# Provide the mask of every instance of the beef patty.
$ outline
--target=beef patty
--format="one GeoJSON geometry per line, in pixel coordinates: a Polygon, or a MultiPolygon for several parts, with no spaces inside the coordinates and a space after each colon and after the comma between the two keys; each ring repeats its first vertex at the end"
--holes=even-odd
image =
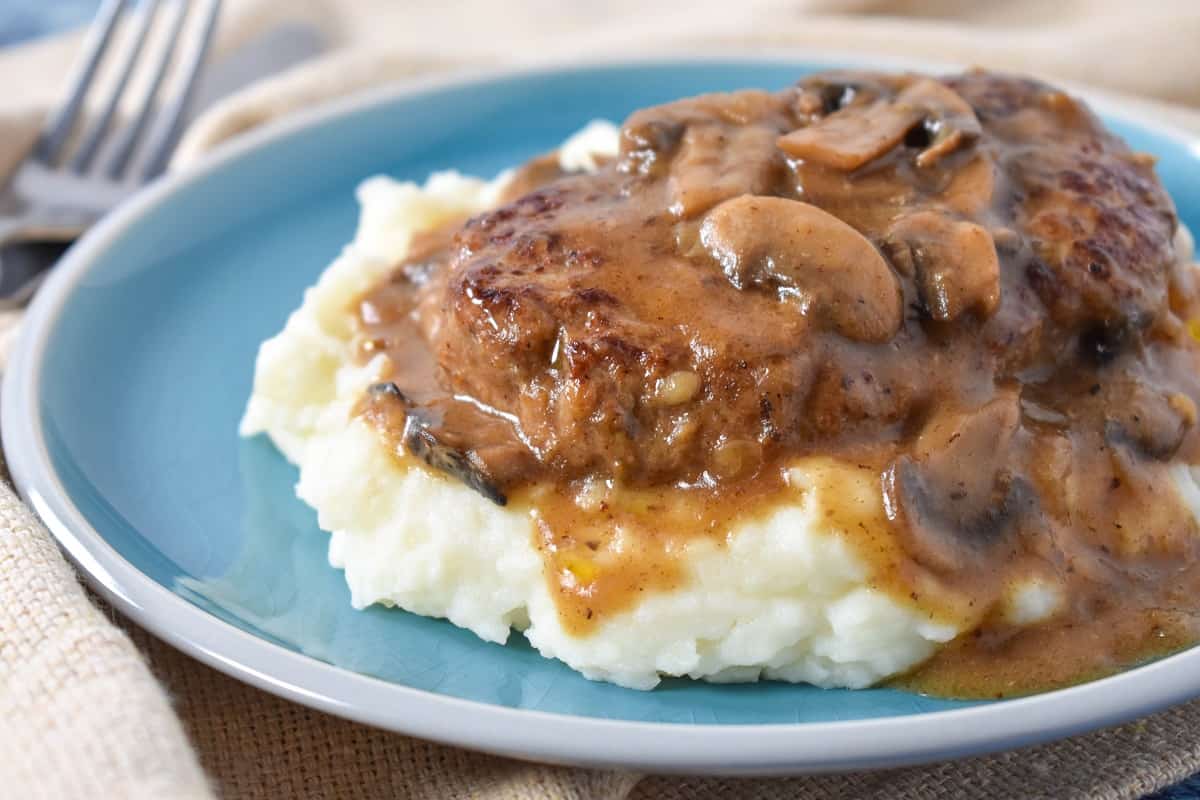
{"type": "MultiPolygon", "coordinates": [[[[593,174],[562,174],[547,159],[535,162],[514,182],[509,203],[431,237],[421,253],[364,301],[365,339],[409,362],[415,335],[428,344],[415,380],[397,386],[437,439],[458,450],[492,486],[505,488],[548,474],[559,480],[599,473],[636,485],[737,479],[784,455],[903,438],[939,407],[982,407],[1008,384],[1054,384],[1066,370],[1090,373],[1170,332],[1175,213],[1148,160],[1111,135],[1081,102],[1031,80],[973,72],[948,78],[827,72],[778,93],[749,91],[692,98],[636,112],[622,127],[620,155],[593,174]]],[[[1070,395],[1042,399],[1052,407],[1074,402],[1070,395]]]]}

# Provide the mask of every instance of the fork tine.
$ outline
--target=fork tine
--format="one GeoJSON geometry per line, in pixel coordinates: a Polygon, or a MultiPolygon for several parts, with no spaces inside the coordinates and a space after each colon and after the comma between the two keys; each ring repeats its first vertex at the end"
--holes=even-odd
{"type": "Polygon", "coordinates": [[[158,0],[143,0],[138,9],[137,18],[137,26],[133,35],[133,42],[127,49],[121,66],[116,84],[112,87],[103,111],[97,121],[91,126],[78,150],[71,160],[70,168],[76,172],[82,172],[86,170],[108,130],[125,89],[137,63],[158,7],[158,0]]]}
{"type": "Polygon", "coordinates": [[[73,127],[96,71],[111,38],[112,33],[125,7],[125,0],[105,0],[89,30],[84,47],[84,54],[74,73],[68,98],[48,119],[34,146],[32,153],[33,157],[50,164],[57,159],[73,127]]]}
{"type": "Polygon", "coordinates": [[[168,70],[182,30],[187,11],[187,0],[176,0],[174,13],[170,21],[167,37],[161,47],[152,71],[153,78],[145,90],[137,106],[138,110],[133,120],[127,124],[120,134],[116,144],[100,170],[111,179],[118,179],[130,160],[139,139],[150,117],[158,91],[168,70]]]}
{"type": "Polygon", "coordinates": [[[202,12],[200,33],[183,67],[183,82],[177,95],[164,113],[165,121],[155,141],[149,148],[149,154],[142,171],[142,179],[149,179],[162,172],[176,144],[182,119],[192,97],[212,39],[220,9],[221,0],[207,0],[207,6],[202,12]]]}

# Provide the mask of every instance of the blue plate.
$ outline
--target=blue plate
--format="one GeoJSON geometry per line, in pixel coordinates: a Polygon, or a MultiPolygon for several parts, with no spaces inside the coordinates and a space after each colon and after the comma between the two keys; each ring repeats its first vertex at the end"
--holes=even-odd
{"type": "MultiPolygon", "coordinates": [[[[353,612],[342,574],[326,563],[327,537],[292,490],[298,474],[265,439],[239,440],[235,429],[250,389],[257,346],[280,329],[308,286],[355,233],[354,185],[376,172],[416,181],[447,167],[486,177],[552,147],[593,118],[620,119],[639,107],[705,91],[784,86],[830,61],[731,59],[716,61],[641,62],[539,70],[411,85],[362,96],[245,138],[184,175],[169,177],[135,199],[75,247],[37,299],[4,389],[3,438],[19,486],[97,588],[148,628],[201,659],[259,686],[336,713],[414,734],[517,756],[642,768],[757,773],[857,767],[940,758],[1035,741],[1109,723],[1200,693],[1199,650],[1103,681],[1024,700],[987,704],[953,703],[892,690],[830,691],[786,684],[718,685],[673,680],[648,693],[588,681],[531,649],[518,634],[507,647],[488,644],[446,622],[379,608],[353,612]]],[[[1110,115],[1109,122],[1137,148],[1154,153],[1184,219],[1200,230],[1200,161],[1195,145],[1149,120],[1110,115]]]]}

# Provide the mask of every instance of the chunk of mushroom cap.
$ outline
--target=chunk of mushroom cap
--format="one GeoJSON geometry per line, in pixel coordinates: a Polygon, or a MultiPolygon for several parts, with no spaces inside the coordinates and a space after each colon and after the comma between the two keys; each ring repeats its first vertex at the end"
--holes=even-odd
{"type": "Polygon", "coordinates": [[[913,84],[897,98],[897,102],[911,104],[925,111],[924,124],[931,139],[930,144],[917,155],[916,164],[923,168],[936,164],[938,160],[964,146],[977,141],[982,134],[982,127],[973,109],[961,96],[941,82],[929,79],[923,79],[913,84]]]}
{"type": "Polygon", "coordinates": [[[906,529],[907,546],[920,561],[935,569],[951,571],[981,557],[1011,532],[1021,511],[1025,488],[1009,471],[1010,446],[1018,429],[1020,416],[1019,393],[1013,389],[1001,389],[993,400],[979,408],[940,411],[923,428],[910,454],[902,455],[884,475],[885,502],[890,514],[904,513],[909,523],[906,529]]]}
{"type": "Polygon", "coordinates": [[[807,127],[790,132],[777,140],[777,146],[789,156],[822,164],[839,170],[850,171],[858,168],[889,151],[902,141],[908,131],[922,119],[922,113],[919,109],[879,100],[870,106],[841,113],[836,112],[807,127]]]}
{"type": "Polygon", "coordinates": [[[441,441],[437,434],[419,412],[414,412],[409,399],[394,382],[383,382],[368,386],[367,395],[369,401],[379,405],[382,414],[401,414],[404,421],[401,438],[402,445],[409,453],[435,469],[457,478],[467,486],[498,505],[503,506],[507,503],[506,495],[489,476],[481,460],[470,453],[441,441]]]}
{"type": "Polygon", "coordinates": [[[902,142],[915,125],[923,125],[930,139],[929,144],[917,155],[916,164],[922,168],[931,166],[946,155],[977,140],[983,131],[971,106],[950,88],[936,80],[919,79],[903,90],[893,99],[880,99],[866,106],[854,106],[832,113],[813,124],[788,133],[778,139],[778,147],[790,156],[847,171],[856,169],[886,153],[902,142]]]}
{"type": "Polygon", "coordinates": [[[781,290],[781,296],[796,296],[803,312],[823,321],[847,338],[867,342],[886,342],[894,336],[903,322],[903,300],[899,281],[883,257],[864,236],[838,218],[809,203],[782,198],[745,195],[723,202],[706,215],[700,229],[701,242],[735,287],[763,286],[781,290]]]}
{"type": "Polygon", "coordinates": [[[770,189],[776,175],[782,168],[782,161],[775,147],[775,134],[769,129],[751,126],[731,130],[715,125],[693,125],[688,127],[683,137],[678,154],[671,166],[669,181],[671,196],[669,210],[676,218],[690,218],[711,208],[720,202],[747,192],[762,193],[770,189]]]}
{"type": "Polygon", "coordinates": [[[1000,299],[1000,267],[993,238],[986,229],[972,222],[956,219],[942,212],[926,210],[906,215],[897,220],[888,231],[885,247],[899,271],[916,279],[922,302],[931,317],[940,321],[951,321],[971,309],[988,316],[998,307],[1000,299]]]}

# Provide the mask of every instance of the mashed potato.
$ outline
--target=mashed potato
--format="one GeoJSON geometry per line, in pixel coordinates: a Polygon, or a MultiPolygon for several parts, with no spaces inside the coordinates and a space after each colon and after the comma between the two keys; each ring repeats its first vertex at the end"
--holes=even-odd
{"type": "MultiPolygon", "coordinates": [[[[361,218],[356,238],[310,290],[281,333],[263,344],[258,358],[253,392],[240,429],[244,436],[266,433],[301,472],[296,494],[317,510],[321,527],[331,532],[329,562],[344,571],[356,608],[377,603],[447,619],[489,641],[504,643],[515,627],[545,656],[560,659],[588,677],[641,689],[653,688],[663,676],[686,676],[713,681],[748,681],[769,678],[833,687],[864,687],[911,668],[972,623],[967,617],[934,613],[897,600],[875,586],[870,569],[826,510],[832,502],[878,508],[878,476],[826,459],[798,460],[788,472],[795,499],[762,519],[740,523],[723,544],[698,536],[680,556],[688,579],[677,589],[652,593],[581,637],[565,631],[545,578],[530,516],[518,508],[497,506],[459,483],[397,461],[374,431],[350,412],[365,387],[376,380],[381,363],[353,363],[351,301],[385,276],[402,257],[413,234],[459,214],[479,212],[495,204],[509,176],[486,182],[452,173],[436,173],[422,187],[377,176],[360,186],[361,218]]],[[[607,123],[595,123],[562,146],[560,159],[571,168],[594,169],[594,155],[615,152],[618,131],[607,123]]],[[[1013,587],[1010,614],[1024,624],[1052,615],[1057,601],[1052,582],[1013,587]]]]}

